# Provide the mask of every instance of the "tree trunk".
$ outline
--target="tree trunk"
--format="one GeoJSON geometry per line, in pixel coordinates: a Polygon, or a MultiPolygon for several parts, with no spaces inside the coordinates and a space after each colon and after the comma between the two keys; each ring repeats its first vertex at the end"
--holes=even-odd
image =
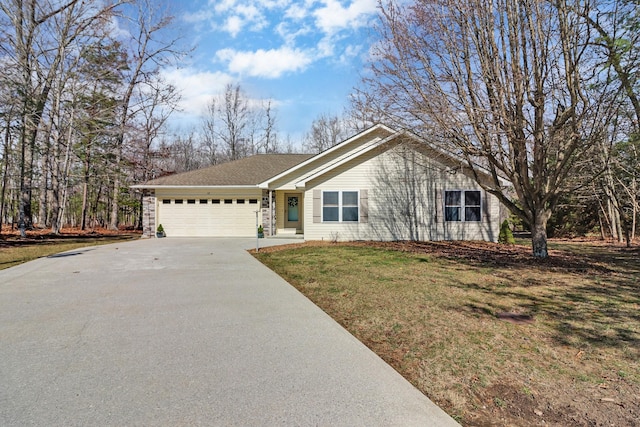
{"type": "Polygon", "coordinates": [[[543,259],[548,257],[547,238],[546,226],[551,212],[547,210],[543,210],[535,213],[534,223],[532,226],[532,248],[534,257],[543,259]]]}
{"type": "Polygon", "coordinates": [[[88,191],[88,180],[85,176],[85,181],[83,184],[82,208],[81,213],[81,225],[80,229],[84,231],[86,228],[87,207],[88,191]]]}
{"type": "MultiPolygon", "coordinates": [[[[109,229],[116,231],[118,230],[119,222],[118,213],[119,215],[119,207],[120,187],[121,183],[120,179],[119,170],[117,170],[114,177],[113,191],[109,229]]],[[[116,159],[116,165],[119,165],[121,160],[121,153],[122,152],[118,151],[116,159]]]]}
{"type": "Polygon", "coordinates": [[[3,148],[4,158],[4,167],[2,179],[2,186],[0,194],[0,236],[2,232],[2,225],[4,220],[5,212],[5,198],[8,179],[10,146],[11,141],[10,124],[9,119],[7,119],[7,123],[5,131],[4,150],[3,148]]]}
{"type": "Polygon", "coordinates": [[[91,144],[89,141],[86,148],[84,169],[83,188],[82,206],[81,217],[81,230],[86,230],[86,221],[88,206],[88,190],[90,178],[91,162],[91,156],[90,152],[91,148],[91,144]]]}
{"type": "MultiPolygon", "coordinates": [[[[631,241],[635,240],[635,236],[637,223],[638,207],[638,203],[639,202],[635,201],[633,203],[632,218],[631,235],[630,239],[631,241]]],[[[632,194],[638,196],[637,186],[637,182],[634,176],[632,183],[632,194]]]]}

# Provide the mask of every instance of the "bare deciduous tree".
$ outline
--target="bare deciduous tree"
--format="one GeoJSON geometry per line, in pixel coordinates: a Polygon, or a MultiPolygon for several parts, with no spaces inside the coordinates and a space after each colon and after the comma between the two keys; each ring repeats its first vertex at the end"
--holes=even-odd
{"type": "Polygon", "coordinates": [[[142,109],[143,102],[133,102],[136,87],[152,80],[162,65],[168,65],[186,52],[178,46],[180,39],[167,31],[172,25],[173,17],[149,0],[137,0],[137,14],[130,22],[129,32],[132,38],[131,43],[131,51],[128,56],[129,68],[123,75],[125,86],[121,97],[118,122],[119,129],[114,150],[114,165],[116,169],[114,174],[112,207],[109,228],[118,229],[119,198],[122,182],[122,176],[119,170],[123,154],[124,143],[129,126],[142,109]]]}
{"type": "Polygon", "coordinates": [[[9,43],[5,49],[13,77],[11,85],[16,88],[18,111],[18,136],[20,180],[19,226],[22,237],[26,235],[26,229],[30,227],[32,219],[31,206],[34,172],[36,160],[38,135],[45,110],[50,100],[50,93],[61,64],[80,37],[91,37],[90,28],[101,20],[108,20],[120,2],[109,3],[98,6],[91,5],[75,0],[51,3],[39,2],[34,0],[24,1],[13,0],[0,3],[0,11],[3,15],[2,21],[9,25],[3,30],[9,43]]]}
{"type": "Polygon", "coordinates": [[[201,134],[201,149],[204,165],[213,165],[231,160],[235,160],[258,153],[270,153],[279,151],[278,135],[276,124],[276,113],[271,100],[250,99],[244,92],[239,84],[228,84],[225,88],[224,93],[212,98],[202,119],[201,134]]]}
{"type": "Polygon", "coordinates": [[[583,2],[564,0],[552,2],[544,0],[417,0],[413,5],[393,1],[381,6],[380,40],[374,51],[370,76],[364,80],[366,90],[358,99],[365,100],[372,117],[381,117],[397,126],[426,136],[446,150],[460,156],[475,174],[479,173],[480,165],[494,178],[483,186],[532,228],[533,256],[548,257],[546,224],[569,177],[579,166],[578,162],[601,135],[601,114],[607,105],[599,105],[600,95],[590,86],[593,62],[588,48],[591,34],[587,24],[577,11],[584,7],[583,2]],[[508,177],[513,187],[504,188],[499,177],[508,177]]]}
{"type": "Polygon", "coordinates": [[[220,139],[224,146],[229,160],[236,160],[246,156],[248,135],[246,133],[249,126],[250,112],[248,102],[239,85],[235,85],[228,84],[225,89],[223,102],[220,106],[220,116],[221,126],[218,133],[220,139]]]}
{"type": "Polygon", "coordinates": [[[338,116],[334,116],[326,114],[322,114],[311,123],[311,128],[305,137],[304,144],[304,148],[308,151],[314,153],[319,153],[343,141],[347,136],[347,129],[344,122],[338,116]]]}

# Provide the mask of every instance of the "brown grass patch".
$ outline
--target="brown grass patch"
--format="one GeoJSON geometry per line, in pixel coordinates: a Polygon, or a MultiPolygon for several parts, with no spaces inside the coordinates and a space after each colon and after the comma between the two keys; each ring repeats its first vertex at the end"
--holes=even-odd
{"type": "Polygon", "coordinates": [[[556,244],[548,260],[532,259],[529,247],[499,245],[477,242],[313,243],[261,249],[257,257],[288,280],[445,410],[467,426],[590,425],[640,425],[640,263],[635,252],[622,248],[591,245],[556,244]]]}
{"type": "Polygon", "coordinates": [[[103,229],[82,230],[73,228],[66,228],[56,235],[52,234],[49,229],[36,229],[27,231],[27,237],[21,238],[18,231],[5,226],[0,237],[0,269],[8,268],[31,260],[82,247],[106,244],[139,238],[141,233],[130,230],[120,230],[116,231],[103,229]]]}

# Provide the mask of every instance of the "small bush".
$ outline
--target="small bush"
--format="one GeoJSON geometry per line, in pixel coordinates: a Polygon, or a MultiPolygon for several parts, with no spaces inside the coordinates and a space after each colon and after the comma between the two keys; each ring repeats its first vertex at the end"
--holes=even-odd
{"type": "Polygon", "coordinates": [[[507,244],[511,245],[515,244],[515,240],[511,229],[508,220],[505,219],[502,223],[500,229],[499,235],[498,242],[502,244],[507,244]]]}

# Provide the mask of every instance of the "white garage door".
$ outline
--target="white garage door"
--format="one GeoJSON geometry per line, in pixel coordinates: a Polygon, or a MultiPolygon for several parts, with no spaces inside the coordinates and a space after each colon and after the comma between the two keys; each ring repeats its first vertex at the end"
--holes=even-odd
{"type": "Polygon", "coordinates": [[[259,207],[259,200],[255,198],[222,198],[200,198],[194,199],[168,198],[160,199],[158,209],[158,223],[163,225],[167,237],[190,236],[248,237],[255,236],[255,212],[259,207]]]}

